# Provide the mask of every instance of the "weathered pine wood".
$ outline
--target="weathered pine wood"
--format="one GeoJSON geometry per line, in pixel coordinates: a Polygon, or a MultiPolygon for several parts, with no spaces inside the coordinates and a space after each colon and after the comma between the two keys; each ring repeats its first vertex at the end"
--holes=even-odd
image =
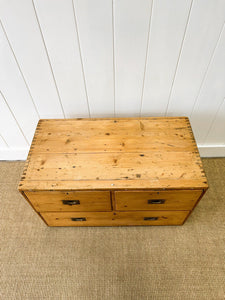
{"type": "Polygon", "coordinates": [[[45,212],[41,213],[42,216],[46,221],[49,226],[111,226],[134,225],[182,225],[188,215],[188,211],[156,211],[140,212],[142,211],[134,212],[119,212],[114,212],[64,212],[45,212]],[[87,220],[81,221],[72,221],[72,218],[84,218],[87,220]],[[154,220],[145,220],[145,218],[158,218],[154,220]]]}
{"type": "Polygon", "coordinates": [[[189,121],[187,118],[146,118],[142,118],[138,119],[130,118],[125,119],[121,118],[117,119],[67,119],[66,121],[58,119],[44,120],[39,120],[40,128],[40,134],[44,136],[45,134],[49,135],[49,133],[54,134],[58,133],[59,135],[64,133],[68,134],[82,135],[87,136],[100,135],[104,136],[106,132],[121,135],[131,135],[129,134],[138,135],[151,135],[151,131],[157,131],[161,134],[165,133],[160,129],[164,128],[168,131],[172,133],[180,133],[180,130],[186,131],[187,135],[188,133],[187,128],[186,128],[189,121]]]}
{"type": "Polygon", "coordinates": [[[193,151],[193,145],[192,141],[189,137],[185,137],[184,135],[177,137],[175,133],[171,136],[154,133],[154,137],[152,131],[152,135],[147,136],[141,135],[139,139],[139,143],[137,145],[137,136],[115,135],[111,135],[106,132],[107,138],[104,136],[72,136],[72,134],[68,136],[56,136],[48,138],[46,137],[41,138],[36,142],[36,146],[33,152],[38,153],[42,152],[61,153],[85,153],[108,152],[125,152],[158,151],[159,147],[163,151],[177,152],[181,151],[184,152],[193,151]]]}
{"type": "Polygon", "coordinates": [[[82,191],[70,192],[72,191],[65,192],[59,191],[61,192],[51,191],[52,192],[46,191],[26,191],[25,193],[28,198],[34,207],[38,212],[46,211],[111,211],[111,206],[110,191],[103,191],[99,192],[95,191],[82,191]]]}
{"type": "Polygon", "coordinates": [[[182,190],[180,191],[151,191],[147,192],[139,191],[135,191],[129,192],[125,191],[121,192],[115,191],[115,200],[116,210],[122,211],[137,210],[191,210],[201,195],[203,190],[182,190]]]}
{"type": "Polygon", "coordinates": [[[205,174],[188,118],[181,117],[179,118],[126,118],[96,119],[40,120],[37,127],[19,186],[19,190],[37,212],[49,226],[108,226],[131,225],[179,225],[183,223],[208,188],[207,180],[205,174]],[[156,201],[148,203],[151,199],[156,201]],[[158,204],[157,199],[162,201],[158,204]]]}
{"type": "Polygon", "coordinates": [[[91,181],[101,181],[99,188],[103,187],[106,181],[131,180],[137,182],[137,188],[141,188],[141,184],[142,180],[149,180],[148,187],[151,188],[151,182],[162,182],[153,188],[168,187],[167,181],[171,183],[174,179],[174,185],[169,187],[176,188],[183,187],[184,180],[190,181],[189,188],[193,187],[192,181],[195,180],[199,182],[198,186],[204,187],[206,182],[205,177],[199,165],[200,161],[196,157],[194,153],[186,152],[180,152],[175,154],[170,152],[162,152],[158,152],[147,153],[143,152],[139,153],[113,153],[78,154],[57,154],[53,153],[39,154],[33,154],[29,161],[29,165],[26,172],[26,179],[22,186],[26,190],[26,183],[30,181],[34,183],[37,181],[43,183],[49,181],[77,181],[82,182],[82,188],[85,188],[84,180],[86,183],[86,188],[90,187],[91,181]]]}
{"type": "MultiPolygon", "coordinates": [[[[22,181],[21,189],[35,189],[40,182],[40,189],[52,189],[51,181],[64,182],[67,190],[68,181],[82,181],[82,189],[91,189],[91,182],[99,181],[97,184],[99,189],[110,188],[104,181],[121,181],[117,188],[121,188],[121,183],[125,180],[124,189],[131,186],[139,188],[161,188],[166,187],[177,188],[206,187],[206,182],[197,148],[190,128],[190,124],[187,118],[159,118],[125,119],[96,119],[40,120],[30,152],[29,163],[22,181]],[[148,186],[143,185],[143,180],[149,180],[148,186]],[[73,132],[73,137],[68,137],[66,132],[73,132]],[[197,181],[194,185],[192,180],[197,181]],[[131,180],[130,185],[126,183],[131,180]],[[189,179],[191,184],[187,185],[189,179]],[[170,184],[174,181],[174,185],[170,184]]],[[[74,188],[80,185],[75,183],[74,188]]]]}
{"type": "Polygon", "coordinates": [[[26,178],[28,180],[112,180],[135,179],[139,178],[144,180],[159,179],[194,179],[202,178],[202,174],[200,170],[194,155],[191,153],[176,153],[177,162],[174,158],[174,153],[166,153],[166,155],[162,152],[144,153],[140,153],[125,153],[125,155],[119,153],[109,154],[106,155],[101,153],[89,154],[82,154],[78,155],[72,154],[33,154],[28,167],[26,178]]]}
{"type": "Polygon", "coordinates": [[[165,121],[141,120],[128,120],[101,120],[101,122],[88,120],[84,121],[78,120],[76,122],[69,120],[65,123],[56,120],[51,122],[43,120],[41,123],[33,152],[48,152],[65,153],[88,152],[113,152],[117,151],[128,152],[148,151],[160,149],[170,151],[188,151],[193,149],[193,140],[189,131],[187,131],[187,119],[182,119],[178,122],[173,119],[165,121]],[[139,143],[135,142],[139,137],[139,143]],[[162,130],[163,127],[167,130],[162,130]]]}
{"type": "Polygon", "coordinates": [[[165,180],[157,179],[149,181],[150,180],[131,180],[126,179],[122,180],[94,180],[90,181],[82,180],[68,180],[63,181],[59,180],[34,181],[30,180],[19,184],[19,191],[28,190],[38,191],[41,190],[56,190],[60,191],[63,190],[67,191],[76,190],[76,191],[81,190],[89,191],[96,190],[128,190],[126,189],[133,190],[139,189],[142,190],[161,190],[168,189],[172,188],[173,190],[192,189],[202,189],[207,190],[208,186],[206,181],[201,181],[198,179],[180,179],[176,187],[175,186],[174,179],[169,179],[165,180]]]}

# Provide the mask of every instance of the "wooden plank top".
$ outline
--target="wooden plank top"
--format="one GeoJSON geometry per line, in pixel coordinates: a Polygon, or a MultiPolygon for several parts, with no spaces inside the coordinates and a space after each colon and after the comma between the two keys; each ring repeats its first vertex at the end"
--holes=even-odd
{"type": "Polygon", "coordinates": [[[207,188],[207,181],[188,118],[184,117],[166,117],[162,118],[122,118],[100,119],[43,119],[39,121],[19,186],[19,190],[79,190],[108,189],[112,190],[123,189],[177,189],[188,188],[192,189],[207,188]]]}

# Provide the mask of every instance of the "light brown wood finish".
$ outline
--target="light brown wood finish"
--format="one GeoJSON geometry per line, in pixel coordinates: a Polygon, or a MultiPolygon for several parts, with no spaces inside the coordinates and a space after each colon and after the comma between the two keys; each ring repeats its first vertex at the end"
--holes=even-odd
{"type": "Polygon", "coordinates": [[[50,179],[55,180],[82,180],[90,181],[95,180],[121,180],[125,179],[136,180],[136,179],[143,180],[162,179],[160,180],[173,179],[179,181],[179,179],[197,179],[201,178],[202,174],[195,160],[195,156],[191,153],[187,152],[184,153],[180,152],[176,154],[177,161],[174,161],[174,153],[167,153],[163,152],[153,153],[142,153],[135,153],[115,154],[109,153],[106,155],[101,153],[85,154],[82,153],[78,155],[70,154],[33,154],[28,167],[26,179],[31,180],[45,181],[50,179]],[[192,161],[193,165],[186,163],[192,161]],[[173,169],[168,168],[172,165],[173,169]]]}
{"type": "Polygon", "coordinates": [[[57,153],[77,153],[108,152],[130,152],[153,151],[157,151],[159,146],[161,150],[177,152],[182,151],[191,151],[193,147],[190,137],[186,137],[182,135],[181,139],[179,135],[176,140],[176,134],[174,133],[172,137],[160,134],[156,137],[157,131],[154,137],[152,131],[152,136],[141,136],[138,145],[136,141],[137,136],[115,135],[108,134],[107,139],[104,134],[104,136],[95,136],[87,137],[83,136],[73,137],[59,136],[47,138],[47,137],[41,139],[37,141],[36,148],[35,152],[48,152],[46,151],[57,153]],[[61,145],[64,145],[62,149],[61,145]]]}
{"type": "Polygon", "coordinates": [[[208,188],[207,181],[188,118],[184,117],[170,118],[134,118],[45,120],[39,121],[20,183],[18,188],[40,215],[52,226],[76,226],[153,225],[182,224],[199,199],[208,188]],[[157,197],[158,193],[165,195],[165,204],[145,204],[149,197],[157,197]],[[79,214],[79,210],[86,214],[88,221],[70,221],[69,214],[79,214]],[[143,213],[155,213],[159,215],[157,220],[143,221],[143,213]],[[63,204],[62,200],[80,200],[79,204],[75,203],[63,204]],[[75,199],[74,196],[80,196],[75,199]],[[59,214],[58,218],[55,214],[59,214]]]}
{"type": "Polygon", "coordinates": [[[74,213],[68,212],[47,212],[41,213],[42,216],[46,221],[49,226],[112,226],[135,225],[182,225],[189,212],[187,211],[158,211],[142,212],[137,212],[78,212],[74,213]],[[155,218],[155,220],[144,220],[147,218],[155,218]],[[72,221],[72,218],[77,219],[78,217],[78,221],[72,221]],[[80,218],[86,219],[82,221],[79,221],[80,218]]]}
{"type": "Polygon", "coordinates": [[[41,124],[33,152],[75,153],[110,152],[125,152],[158,151],[159,147],[163,150],[172,151],[190,151],[193,147],[193,140],[191,134],[186,128],[187,119],[167,119],[168,120],[161,119],[161,121],[155,119],[153,120],[148,119],[138,120],[121,119],[115,120],[86,120],[77,120],[76,122],[69,120],[63,123],[62,120],[55,120],[51,122],[44,120],[41,124]],[[140,138],[137,145],[137,138],[140,138]],[[161,130],[165,128],[167,130],[161,130]]]}
{"type": "Polygon", "coordinates": [[[189,190],[183,190],[181,191],[151,191],[145,192],[141,191],[123,192],[115,192],[115,204],[116,210],[126,211],[129,210],[191,210],[201,195],[203,190],[197,190],[193,191],[189,190]]]}
{"type": "Polygon", "coordinates": [[[83,191],[77,192],[79,191],[73,192],[69,191],[65,192],[61,191],[60,192],[52,191],[41,191],[33,192],[26,191],[25,193],[28,198],[34,207],[38,212],[46,211],[111,211],[111,205],[110,192],[102,191],[101,192],[97,191],[89,191],[81,192],[83,191]]]}
{"type": "Polygon", "coordinates": [[[105,189],[110,187],[123,188],[161,188],[165,187],[176,188],[207,188],[206,178],[202,172],[202,165],[189,123],[188,118],[144,118],[142,119],[112,119],[56,120],[40,120],[30,151],[29,162],[21,186],[21,190],[32,189],[51,189],[60,185],[60,190],[65,182],[65,189],[78,189],[81,182],[81,188],[89,190],[94,188],[105,189]],[[71,180],[71,187],[67,186],[71,180]]]}
{"type": "Polygon", "coordinates": [[[176,187],[174,179],[169,179],[164,180],[160,178],[159,179],[145,180],[130,180],[126,179],[120,180],[87,180],[89,181],[83,180],[84,181],[74,180],[63,181],[59,180],[33,181],[31,180],[20,183],[19,188],[20,191],[27,190],[32,190],[36,191],[41,190],[87,190],[122,190],[131,189],[135,190],[137,189],[144,190],[155,189],[153,190],[173,189],[177,190],[190,188],[191,189],[201,189],[208,190],[207,181],[201,181],[198,179],[180,179],[176,187]]]}

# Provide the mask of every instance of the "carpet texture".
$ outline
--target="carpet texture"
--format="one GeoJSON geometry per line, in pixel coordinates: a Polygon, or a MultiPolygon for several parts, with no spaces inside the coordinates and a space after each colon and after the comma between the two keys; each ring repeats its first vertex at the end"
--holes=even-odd
{"type": "Polygon", "coordinates": [[[225,299],[225,158],[205,159],[203,161],[210,188],[187,221],[183,226],[153,227],[126,227],[48,228],[36,214],[17,190],[17,185],[25,162],[0,162],[0,281],[0,299],[7,300],[16,299],[41,299],[118,300],[167,299],[171,300],[182,299],[203,299],[216,300],[225,299]]]}

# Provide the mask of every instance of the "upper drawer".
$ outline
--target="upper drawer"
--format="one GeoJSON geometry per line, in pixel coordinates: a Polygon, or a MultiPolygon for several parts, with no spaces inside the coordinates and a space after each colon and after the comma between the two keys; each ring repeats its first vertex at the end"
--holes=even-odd
{"type": "Polygon", "coordinates": [[[191,210],[201,195],[203,190],[183,190],[179,191],[175,190],[173,191],[131,191],[133,192],[125,191],[119,191],[115,192],[115,204],[116,210],[122,210],[120,211],[127,210],[191,210]]]}
{"type": "Polygon", "coordinates": [[[104,191],[76,191],[78,192],[72,191],[34,191],[26,191],[25,193],[29,200],[37,211],[41,212],[48,211],[111,211],[111,205],[110,192],[104,191]]]}

